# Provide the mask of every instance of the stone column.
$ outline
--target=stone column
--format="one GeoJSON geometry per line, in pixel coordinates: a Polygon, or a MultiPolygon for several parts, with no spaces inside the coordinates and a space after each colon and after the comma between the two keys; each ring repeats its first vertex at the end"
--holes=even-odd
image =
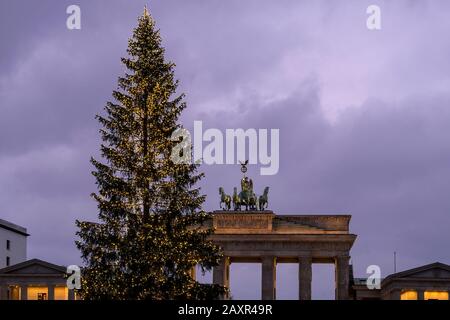
{"type": "Polygon", "coordinates": [[[420,287],[417,291],[417,299],[420,300],[424,300],[424,294],[425,290],[421,288],[420,287]]]}
{"type": "Polygon", "coordinates": [[[55,300],[55,285],[51,284],[49,284],[48,287],[48,300],[55,300]]]}
{"type": "Polygon", "coordinates": [[[387,297],[387,299],[392,300],[401,300],[401,289],[393,289],[387,297]]]}
{"type": "Polygon", "coordinates": [[[75,290],[71,289],[68,289],[68,300],[75,300],[75,290]]]}
{"type": "MultiPolygon", "coordinates": [[[[230,262],[229,258],[224,256],[219,263],[219,265],[215,267],[213,267],[213,283],[216,284],[223,286],[229,289],[230,285],[229,284],[229,268],[230,262]]],[[[221,299],[227,299],[227,297],[221,297],[221,299]]]]}
{"type": "Polygon", "coordinates": [[[9,299],[8,294],[8,285],[4,284],[6,285],[1,284],[3,285],[0,285],[0,300],[7,300],[9,299]]]}
{"type": "Polygon", "coordinates": [[[336,292],[335,296],[336,300],[349,300],[349,262],[350,256],[339,256],[335,258],[335,270],[336,288],[336,292]]]}
{"type": "Polygon", "coordinates": [[[272,256],[267,256],[262,258],[262,300],[276,300],[276,258],[272,256]]]}
{"type": "Polygon", "coordinates": [[[191,268],[190,272],[190,276],[195,280],[196,280],[196,266],[195,266],[191,268]]]}
{"type": "Polygon", "coordinates": [[[27,300],[27,290],[28,286],[26,285],[21,285],[20,288],[20,293],[21,291],[20,298],[22,300],[27,300]]]}
{"type": "Polygon", "coordinates": [[[298,273],[299,281],[299,300],[311,300],[311,295],[312,273],[312,258],[310,257],[299,257],[299,275],[298,273]]]}

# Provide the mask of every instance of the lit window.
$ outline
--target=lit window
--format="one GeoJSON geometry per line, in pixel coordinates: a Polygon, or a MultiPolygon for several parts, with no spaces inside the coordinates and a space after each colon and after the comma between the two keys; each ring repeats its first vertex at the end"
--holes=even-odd
{"type": "Polygon", "coordinates": [[[54,292],[54,299],[57,300],[68,300],[68,288],[64,286],[65,287],[55,287],[54,292]]]}
{"type": "Polygon", "coordinates": [[[449,293],[445,291],[425,291],[424,294],[424,300],[449,300],[449,293]]]}
{"type": "Polygon", "coordinates": [[[27,294],[27,300],[47,300],[48,292],[48,288],[46,287],[28,287],[27,294]]]}
{"type": "Polygon", "coordinates": [[[13,286],[9,286],[9,300],[20,300],[20,287],[16,285],[11,285],[13,286]]]}
{"type": "Polygon", "coordinates": [[[418,296],[417,291],[411,290],[407,290],[409,291],[403,291],[401,294],[400,299],[403,300],[417,300],[418,298],[418,296]]]}

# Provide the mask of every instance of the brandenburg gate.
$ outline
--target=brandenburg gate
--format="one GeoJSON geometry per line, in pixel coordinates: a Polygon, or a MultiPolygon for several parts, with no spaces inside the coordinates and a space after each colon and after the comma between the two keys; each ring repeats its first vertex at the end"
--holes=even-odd
{"type": "Polygon", "coordinates": [[[218,189],[221,195],[221,204],[225,204],[223,210],[214,211],[208,225],[214,228],[214,233],[210,238],[223,249],[223,257],[219,265],[213,269],[213,283],[230,288],[230,263],[262,263],[262,277],[261,282],[262,288],[261,299],[266,300],[276,299],[276,269],[278,263],[298,263],[298,284],[300,300],[311,300],[312,268],[312,263],[324,263],[335,264],[335,298],[339,300],[349,299],[349,268],[350,250],[357,236],[349,232],[350,215],[278,215],[271,211],[264,209],[267,205],[268,187],[264,189],[264,194],[258,198],[253,192],[253,182],[245,176],[246,168],[246,163],[241,165],[244,177],[241,181],[242,190],[238,195],[235,187],[233,197],[224,194],[223,188],[218,189]],[[231,210],[231,200],[235,210],[231,210]],[[243,205],[246,210],[241,211],[243,205]]]}
{"type": "Polygon", "coordinates": [[[335,298],[341,300],[348,299],[349,281],[349,252],[357,235],[349,234],[349,223],[351,216],[347,215],[277,215],[270,211],[251,211],[244,212],[214,211],[212,217],[212,223],[215,230],[212,240],[222,248],[224,255],[219,266],[213,269],[213,283],[219,284],[229,288],[230,280],[230,263],[262,263],[262,300],[276,300],[276,268],[278,263],[298,263],[299,269],[298,276],[299,300],[311,300],[312,263],[330,263],[335,265],[335,298]]]}

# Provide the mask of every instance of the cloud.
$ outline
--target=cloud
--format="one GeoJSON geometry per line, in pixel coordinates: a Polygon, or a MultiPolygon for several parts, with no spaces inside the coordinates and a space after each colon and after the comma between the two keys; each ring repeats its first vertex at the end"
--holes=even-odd
{"type": "MultiPolygon", "coordinates": [[[[351,228],[358,236],[352,255],[357,275],[363,276],[367,264],[380,264],[385,275],[392,271],[392,252],[397,250],[399,270],[435,261],[450,262],[445,245],[448,241],[449,209],[448,193],[450,181],[448,128],[450,124],[449,103],[450,43],[446,35],[450,21],[446,16],[448,1],[380,1],[382,12],[382,31],[372,33],[365,28],[366,8],[371,1],[356,1],[336,4],[324,1],[264,1],[169,1],[152,1],[150,8],[162,35],[167,57],[177,62],[176,75],[181,81],[180,91],[186,92],[188,107],[182,118],[186,127],[191,128],[194,120],[202,120],[205,128],[280,128],[280,172],[275,176],[259,176],[257,165],[249,169],[258,193],[267,185],[272,186],[269,195],[270,207],[279,213],[349,213],[353,215],[351,228]]],[[[123,70],[119,58],[125,54],[127,40],[146,1],[78,1],[82,11],[82,31],[70,31],[65,28],[66,8],[71,1],[41,1],[34,3],[19,1],[0,3],[2,53],[0,57],[0,216],[25,226],[30,230],[29,255],[62,264],[76,263],[79,255],[73,245],[75,219],[96,219],[96,207],[89,195],[95,188],[88,159],[92,155],[98,155],[99,138],[94,115],[101,112],[123,70]]],[[[212,210],[218,207],[217,188],[222,185],[230,192],[242,176],[237,165],[202,166],[207,175],[201,186],[208,196],[206,208],[212,210]]]]}
{"type": "MultiPolygon", "coordinates": [[[[447,197],[450,184],[450,146],[447,133],[450,122],[449,95],[429,97],[412,97],[396,104],[378,100],[369,100],[358,108],[347,110],[336,123],[330,124],[320,110],[319,89],[313,85],[306,85],[306,89],[288,98],[259,108],[250,104],[244,110],[251,110],[232,123],[238,126],[261,128],[280,128],[281,145],[280,172],[275,176],[259,176],[256,166],[250,170],[255,182],[256,192],[260,192],[268,184],[271,188],[269,195],[270,208],[280,214],[326,214],[347,213],[353,215],[351,230],[358,235],[352,254],[357,275],[364,276],[366,266],[373,264],[380,265],[385,275],[392,272],[392,254],[397,251],[400,269],[435,261],[449,262],[446,246],[448,236],[446,230],[450,222],[450,202],[447,197]]],[[[208,208],[217,209],[217,187],[223,185],[228,193],[239,184],[239,166],[202,166],[207,175],[203,191],[209,195],[208,208]]],[[[235,114],[231,112],[225,115],[221,113],[210,117],[207,122],[212,127],[230,123],[235,114]]]]}

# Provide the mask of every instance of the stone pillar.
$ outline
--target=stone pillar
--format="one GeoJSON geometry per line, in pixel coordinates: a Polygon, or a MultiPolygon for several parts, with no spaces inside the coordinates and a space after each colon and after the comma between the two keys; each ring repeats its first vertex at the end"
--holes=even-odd
{"type": "Polygon", "coordinates": [[[311,295],[312,273],[312,258],[310,257],[299,257],[299,275],[298,273],[299,281],[299,300],[311,300],[311,295]]]}
{"type": "Polygon", "coordinates": [[[21,285],[20,288],[20,300],[27,300],[27,290],[28,286],[26,285],[21,285]]]}
{"type": "Polygon", "coordinates": [[[192,279],[196,280],[196,266],[195,266],[193,267],[192,267],[190,271],[190,275],[192,279]]]}
{"type": "Polygon", "coordinates": [[[262,300],[276,300],[276,258],[272,256],[267,256],[262,258],[262,300]]]}
{"type": "MultiPolygon", "coordinates": [[[[213,267],[213,283],[216,284],[223,286],[229,289],[230,285],[229,284],[229,273],[230,275],[229,268],[230,262],[229,258],[224,256],[219,263],[219,265],[215,267],[213,267]]],[[[228,297],[221,297],[221,299],[225,299],[228,297]]]]}
{"type": "Polygon", "coordinates": [[[73,289],[68,289],[68,300],[75,300],[75,290],[73,289]]]}
{"type": "Polygon", "coordinates": [[[420,287],[417,291],[417,299],[420,300],[424,300],[424,294],[425,290],[421,288],[420,287]]]}
{"type": "Polygon", "coordinates": [[[336,300],[349,300],[349,262],[350,256],[339,256],[335,258],[335,270],[336,288],[336,292],[335,296],[336,300]]]}
{"type": "Polygon", "coordinates": [[[48,300],[55,300],[55,285],[51,284],[49,284],[48,287],[48,300]]]}
{"type": "Polygon", "coordinates": [[[401,289],[393,289],[390,293],[388,297],[389,300],[401,300],[401,289]]]}
{"type": "Polygon", "coordinates": [[[4,284],[0,285],[0,300],[7,300],[9,299],[8,294],[8,285],[2,285],[4,284]]]}

